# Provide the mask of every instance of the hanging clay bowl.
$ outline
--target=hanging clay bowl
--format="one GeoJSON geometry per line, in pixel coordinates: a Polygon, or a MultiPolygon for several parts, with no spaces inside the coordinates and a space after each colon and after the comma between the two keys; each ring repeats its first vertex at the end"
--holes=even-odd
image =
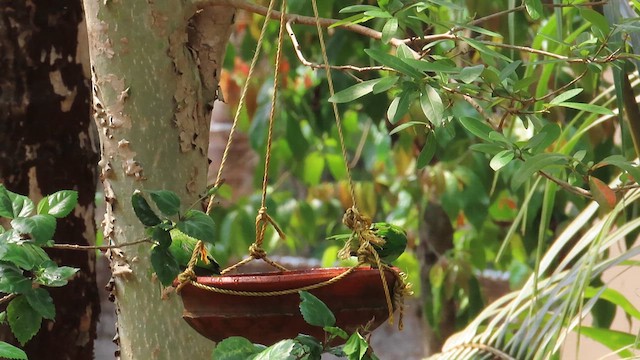
{"type": "MultiPolygon", "coordinates": [[[[189,283],[180,292],[184,306],[183,318],[202,335],[217,342],[231,336],[242,336],[255,343],[271,345],[283,339],[293,338],[300,334],[312,335],[321,340],[324,340],[324,331],[319,327],[309,325],[304,320],[299,310],[300,298],[298,293],[273,296],[247,296],[222,294],[201,289],[189,283]]],[[[366,267],[361,267],[337,282],[309,291],[325,303],[332,311],[336,318],[336,325],[350,333],[373,319],[370,329],[375,329],[388,318],[388,309],[379,270],[366,267]]],[[[213,277],[197,277],[197,283],[218,288],[238,291],[267,292],[294,289],[326,281],[344,272],[348,268],[323,268],[291,271],[232,275],[213,277]]],[[[385,275],[390,294],[392,294],[396,278],[390,270],[386,270],[385,275]]]]}

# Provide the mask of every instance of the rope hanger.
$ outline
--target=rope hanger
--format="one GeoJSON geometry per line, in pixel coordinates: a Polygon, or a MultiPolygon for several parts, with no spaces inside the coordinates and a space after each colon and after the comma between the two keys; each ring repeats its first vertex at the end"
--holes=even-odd
{"type": "MultiPolygon", "coordinates": [[[[336,124],[352,202],[352,207],[345,212],[343,223],[353,232],[340,253],[341,258],[349,258],[349,249],[354,241],[358,241],[357,246],[358,263],[340,274],[326,281],[299,288],[268,292],[238,291],[218,288],[198,283],[193,269],[198,259],[206,250],[202,241],[198,241],[186,270],[178,276],[179,283],[177,292],[188,283],[200,289],[229,295],[248,296],[274,296],[290,294],[322,287],[340,281],[362,265],[374,265],[379,270],[389,313],[389,322],[393,324],[393,313],[394,305],[400,308],[398,327],[402,330],[403,306],[404,295],[410,294],[411,290],[405,281],[406,276],[393,270],[388,266],[382,263],[373,245],[383,245],[385,241],[377,236],[370,230],[371,220],[358,211],[354,187],[345,144],[340,114],[336,102],[332,104],[336,124]],[[396,279],[392,297],[389,291],[384,270],[390,270],[396,279]]],[[[270,109],[261,198],[261,206],[256,217],[256,239],[249,249],[249,256],[221,271],[222,276],[256,259],[260,259],[281,271],[288,271],[285,267],[268,258],[266,252],[262,247],[267,226],[271,224],[283,240],[285,235],[272,217],[268,214],[266,205],[268,181],[268,171],[270,163],[278,85],[285,24],[286,0],[282,0],[275,64],[273,90],[270,109]]],[[[214,186],[222,185],[222,175],[245,100],[248,87],[260,54],[268,22],[273,12],[275,0],[271,0],[265,18],[257,43],[256,48],[234,117],[233,122],[217,174],[214,186]]],[[[312,0],[312,4],[330,95],[335,93],[322,29],[320,25],[317,0],[312,0]]],[[[213,207],[215,197],[215,193],[209,199],[206,212],[209,215],[213,207]]]]}

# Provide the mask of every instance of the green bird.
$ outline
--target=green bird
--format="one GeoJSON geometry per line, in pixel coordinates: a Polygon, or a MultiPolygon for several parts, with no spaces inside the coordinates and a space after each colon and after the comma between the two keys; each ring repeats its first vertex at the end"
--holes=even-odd
{"type": "Polygon", "coordinates": [[[385,240],[385,244],[381,246],[373,245],[374,248],[377,252],[382,262],[389,264],[394,261],[405,251],[407,244],[407,239],[406,232],[401,227],[383,222],[378,222],[371,225],[370,230],[377,236],[385,240]]]}
{"type": "MultiPolygon", "coordinates": [[[[169,231],[172,239],[170,247],[168,249],[177,261],[181,268],[186,269],[190,260],[198,240],[182,232],[178,229],[175,228],[169,231]]],[[[198,259],[194,267],[194,271],[197,276],[201,276],[220,275],[220,266],[215,259],[205,249],[205,254],[200,254],[198,259]],[[203,260],[203,256],[205,256],[207,261],[203,260]]]]}

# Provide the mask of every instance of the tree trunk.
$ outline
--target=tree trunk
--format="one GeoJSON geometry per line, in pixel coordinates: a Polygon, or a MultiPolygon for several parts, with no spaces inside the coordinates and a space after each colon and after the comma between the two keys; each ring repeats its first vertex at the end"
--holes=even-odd
{"type": "MultiPolygon", "coordinates": [[[[189,1],[161,0],[101,1],[85,0],[94,89],[94,105],[101,143],[101,177],[104,183],[107,211],[103,225],[105,238],[116,245],[142,239],[145,235],[143,226],[136,217],[131,206],[130,197],[135,189],[167,189],[176,192],[187,206],[206,190],[209,114],[216,92],[219,73],[235,10],[227,7],[198,7],[189,1]]],[[[182,305],[178,295],[161,301],[161,285],[153,278],[149,258],[149,243],[112,250],[110,255],[115,285],[113,291],[117,306],[120,355],[122,359],[209,359],[213,345],[190,328],[181,318],[182,305]]]]}
{"type": "MultiPolygon", "coordinates": [[[[86,32],[80,0],[52,0],[14,1],[0,0],[0,118],[0,179],[10,190],[27,195],[36,202],[43,196],[62,189],[73,189],[79,191],[79,203],[74,212],[58,223],[55,239],[65,243],[87,245],[95,243],[94,204],[97,176],[97,154],[92,143],[93,134],[90,130],[90,89],[86,32]]],[[[95,275],[95,252],[48,251],[52,259],[63,265],[77,267],[81,270],[66,287],[50,289],[56,309],[55,322],[45,320],[39,332],[25,347],[30,359],[92,359],[97,319],[100,310],[95,275]]]]}

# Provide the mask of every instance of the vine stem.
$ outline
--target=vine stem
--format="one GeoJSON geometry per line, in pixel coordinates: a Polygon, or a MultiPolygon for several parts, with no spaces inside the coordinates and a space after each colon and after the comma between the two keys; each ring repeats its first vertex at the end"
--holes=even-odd
{"type": "Polygon", "coordinates": [[[132,242],[114,245],[96,246],[91,246],[71,244],[54,244],[50,246],[47,246],[47,248],[67,250],[89,251],[90,250],[100,250],[104,251],[123,247],[135,245],[143,243],[154,243],[148,239],[137,240],[132,242]]]}

